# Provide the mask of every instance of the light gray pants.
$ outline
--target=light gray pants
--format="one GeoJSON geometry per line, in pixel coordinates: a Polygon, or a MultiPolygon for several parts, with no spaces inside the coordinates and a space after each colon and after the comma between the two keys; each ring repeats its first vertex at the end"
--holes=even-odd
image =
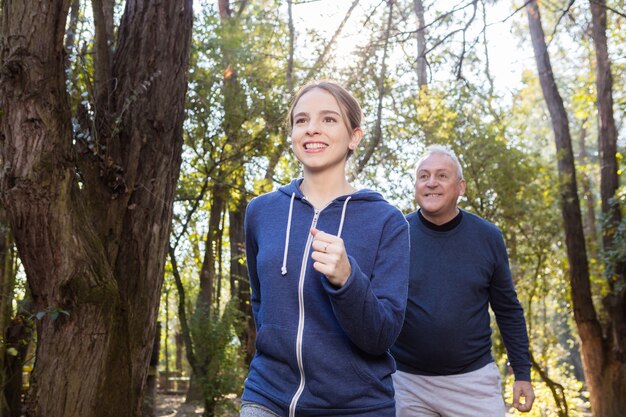
{"type": "Polygon", "coordinates": [[[274,412],[263,406],[255,403],[249,402],[243,402],[240,413],[240,417],[281,417],[274,412]]]}
{"type": "Polygon", "coordinates": [[[396,410],[396,417],[505,417],[505,407],[501,391],[501,377],[497,366],[492,362],[484,367],[472,372],[462,374],[445,376],[424,376],[398,371],[392,376],[395,390],[396,410]]]}

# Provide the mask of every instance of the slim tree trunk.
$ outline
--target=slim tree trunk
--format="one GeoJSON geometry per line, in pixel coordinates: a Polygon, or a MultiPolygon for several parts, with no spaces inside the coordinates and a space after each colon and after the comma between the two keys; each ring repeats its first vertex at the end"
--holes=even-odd
{"type": "MultiPolygon", "coordinates": [[[[229,213],[229,226],[231,257],[230,267],[231,283],[231,296],[238,300],[238,309],[244,314],[244,322],[239,333],[239,339],[241,344],[245,350],[245,360],[248,365],[250,363],[255,352],[255,345],[256,329],[249,300],[250,300],[250,289],[245,259],[245,244],[244,223],[246,206],[248,201],[243,196],[238,199],[234,209],[231,209],[229,213]]],[[[243,190],[243,184],[240,185],[243,190]]]]}
{"type": "Polygon", "coordinates": [[[149,370],[146,382],[146,389],[143,407],[143,417],[156,417],[156,402],[158,378],[158,370],[160,351],[161,323],[159,321],[156,326],[156,330],[154,338],[150,360],[149,370]]]}
{"type": "Polygon", "coordinates": [[[6,336],[8,328],[11,322],[12,314],[12,305],[14,294],[15,281],[16,275],[13,267],[15,254],[13,247],[13,241],[10,229],[6,223],[6,218],[4,210],[0,206],[0,417],[5,417],[8,412],[4,398],[3,387],[7,385],[8,375],[7,364],[7,360],[15,350],[8,351],[6,336]]]}
{"type": "Polygon", "coordinates": [[[619,206],[611,204],[619,184],[617,153],[617,132],[614,118],[613,107],[611,64],[608,54],[608,45],[606,33],[606,0],[592,0],[590,4],[592,15],[592,35],[596,56],[596,84],[597,96],[596,103],[598,110],[598,123],[599,127],[598,142],[600,152],[602,213],[606,218],[608,226],[603,229],[603,244],[606,249],[611,248],[615,229],[621,220],[619,206]]]}
{"type": "Polygon", "coordinates": [[[426,34],[423,0],[413,0],[414,8],[418,24],[417,33],[417,65],[418,85],[420,88],[428,84],[427,74],[426,47],[426,34]]]}
{"type": "MultiPolygon", "coordinates": [[[[589,246],[589,253],[592,258],[597,259],[598,247],[598,242],[596,229],[597,225],[595,211],[595,197],[592,189],[590,177],[585,168],[581,174],[581,183],[583,195],[586,221],[583,224],[585,228],[585,233],[589,246]]],[[[580,166],[587,166],[588,162],[586,139],[587,134],[586,121],[583,121],[578,140],[579,149],[578,162],[580,166]]]]}
{"type": "Polygon", "coordinates": [[[384,98],[387,92],[385,86],[385,82],[387,74],[387,57],[389,53],[389,46],[393,24],[393,7],[396,0],[387,0],[388,9],[387,22],[383,35],[384,39],[383,54],[381,62],[381,66],[377,82],[378,93],[377,102],[377,111],[376,120],[372,136],[363,147],[364,151],[363,155],[359,160],[354,172],[349,176],[352,181],[357,175],[361,173],[368,163],[378,146],[382,141],[382,115],[384,98]]]}
{"type": "MultiPolygon", "coordinates": [[[[605,338],[592,302],[588,266],[579,200],[576,185],[576,174],[567,115],[553,75],[537,2],[532,0],[526,5],[531,37],[542,90],[551,118],[557,151],[559,178],[559,188],[569,265],[570,285],[575,319],[581,341],[581,352],[586,378],[590,393],[590,400],[594,417],[622,417],[626,406],[626,398],[625,367],[619,358],[624,356],[612,333],[608,332],[605,338]]],[[[626,313],[621,311],[621,321],[626,313]]],[[[615,312],[609,310],[611,316],[615,312]]],[[[616,318],[610,316],[612,322],[616,318]]]]}
{"type": "Polygon", "coordinates": [[[37,323],[38,344],[26,414],[30,417],[139,417],[155,328],[174,193],[181,160],[183,111],[192,20],[192,1],[166,2],[143,0],[127,0],[109,72],[99,69],[108,60],[96,58],[96,73],[101,79],[115,80],[115,90],[110,91],[106,101],[95,101],[99,121],[90,132],[75,132],[72,127],[69,101],[66,93],[64,37],[70,0],[3,2],[3,15],[0,86],[3,102],[2,193],[37,311],[44,316],[37,323]]]}
{"type": "Polygon", "coordinates": [[[4,354],[4,362],[5,379],[2,388],[2,393],[7,408],[2,410],[0,414],[3,417],[22,417],[23,367],[27,359],[27,355],[34,338],[34,327],[31,313],[33,306],[32,299],[27,291],[25,298],[21,303],[21,308],[9,324],[3,336],[4,338],[6,350],[4,354]]]}

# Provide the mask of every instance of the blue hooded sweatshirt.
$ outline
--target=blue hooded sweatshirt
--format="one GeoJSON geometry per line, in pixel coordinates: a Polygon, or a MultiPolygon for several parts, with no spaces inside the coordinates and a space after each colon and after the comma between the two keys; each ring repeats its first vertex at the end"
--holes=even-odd
{"type": "Polygon", "coordinates": [[[396,364],[388,351],[401,330],[407,298],[409,267],[409,238],[407,222],[400,211],[385,201],[379,193],[365,189],[336,199],[318,211],[306,199],[299,187],[301,178],[275,191],[255,198],[248,205],[245,224],[247,261],[251,288],[251,302],[257,330],[256,349],[245,384],[242,400],[260,404],[283,416],[348,416],[395,417],[394,392],[391,377],[396,364]],[[309,231],[313,228],[342,237],[351,266],[351,274],[343,287],[336,288],[320,273],[314,270],[311,257],[313,237],[309,231]]]}

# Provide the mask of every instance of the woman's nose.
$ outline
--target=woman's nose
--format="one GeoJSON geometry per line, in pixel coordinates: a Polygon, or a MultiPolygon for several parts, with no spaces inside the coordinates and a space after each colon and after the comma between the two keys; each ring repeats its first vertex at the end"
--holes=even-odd
{"type": "Polygon", "coordinates": [[[315,121],[310,121],[307,126],[307,130],[306,131],[308,135],[315,135],[313,134],[319,133],[320,129],[319,128],[319,124],[315,121]]]}

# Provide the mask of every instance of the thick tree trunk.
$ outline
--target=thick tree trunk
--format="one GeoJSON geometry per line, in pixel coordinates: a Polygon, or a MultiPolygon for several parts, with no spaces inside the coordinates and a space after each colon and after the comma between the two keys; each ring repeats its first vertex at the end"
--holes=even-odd
{"type": "MultiPolygon", "coordinates": [[[[626,385],[625,381],[626,369],[619,358],[624,356],[614,342],[614,336],[609,332],[605,339],[592,302],[588,266],[579,200],[576,185],[576,174],[567,115],[553,75],[544,35],[537,1],[531,1],[526,5],[529,25],[541,86],[551,117],[558,157],[559,187],[569,264],[571,294],[574,310],[574,316],[581,341],[581,352],[586,378],[590,393],[590,400],[594,417],[623,417],[626,406],[626,385]]],[[[615,318],[614,314],[620,314],[623,321],[625,311],[616,309],[608,310],[610,318],[615,318]]]]}
{"type": "Polygon", "coordinates": [[[46,314],[37,324],[38,343],[27,412],[28,417],[112,417],[139,416],[156,320],[174,191],[180,165],[184,95],[192,19],[192,1],[176,2],[128,0],[119,33],[119,44],[108,76],[97,70],[101,77],[116,80],[116,90],[106,103],[98,103],[97,113],[109,121],[106,129],[91,131],[87,139],[74,136],[65,84],[63,39],[70,0],[26,1],[4,2],[1,84],[5,112],[2,122],[3,196],[37,311],[46,314]],[[77,164],[80,164],[81,186],[77,183],[77,164]],[[80,153],[71,146],[77,143],[80,153]]]}
{"type": "MultiPolygon", "coordinates": [[[[596,83],[599,132],[598,133],[598,142],[600,154],[602,214],[604,219],[602,231],[604,253],[619,250],[616,246],[616,231],[621,221],[621,208],[619,202],[614,200],[615,194],[619,186],[617,155],[617,131],[614,118],[613,107],[611,64],[608,52],[608,43],[606,34],[607,24],[606,0],[589,1],[592,17],[592,34],[596,55],[596,83]]],[[[610,257],[606,257],[611,264],[604,266],[609,273],[608,280],[611,291],[603,301],[608,314],[606,350],[607,358],[602,383],[603,398],[596,398],[598,415],[614,417],[626,415],[626,260],[620,259],[613,261],[610,257]],[[613,399],[607,401],[607,396],[613,399]]],[[[617,244],[623,246],[623,242],[617,244]]]]}

